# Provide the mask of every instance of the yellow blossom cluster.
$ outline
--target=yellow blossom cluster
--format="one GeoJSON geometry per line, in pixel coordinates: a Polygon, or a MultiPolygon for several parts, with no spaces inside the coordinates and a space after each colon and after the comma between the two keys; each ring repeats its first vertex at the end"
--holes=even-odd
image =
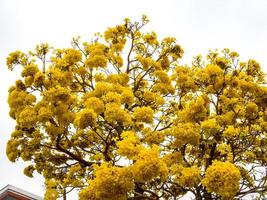
{"type": "Polygon", "coordinates": [[[89,181],[89,187],[86,188],[81,191],[79,195],[79,199],[84,200],[99,200],[103,199],[118,200],[126,200],[127,198],[127,192],[129,192],[134,189],[133,178],[133,176],[130,169],[128,168],[111,167],[106,164],[102,165],[96,169],[95,174],[96,179],[89,181]]]}
{"type": "Polygon", "coordinates": [[[123,89],[123,90],[121,94],[121,103],[127,104],[130,105],[134,103],[134,95],[131,89],[132,88],[126,87],[124,88],[123,89]]]}
{"type": "Polygon", "coordinates": [[[106,121],[112,124],[119,123],[123,124],[124,126],[128,126],[132,124],[132,120],[130,114],[126,111],[118,106],[117,104],[112,103],[108,104],[107,103],[106,108],[104,114],[106,121]]]}
{"type": "Polygon", "coordinates": [[[32,105],[36,100],[36,98],[34,95],[30,94],[27,92],[26,91],[14,88],[10,88],[9,92],[8,103],[10,107],[10,116],[14,118],[17,118],[22,110],[28,105],[32,105]]]}
{"type": "Polygon", "coordinates": [[[123,86],[127,86],[127,85],[129,81],[129,75],[125,73],[120,73],[122,74],[112,74],[107,77],[107,81],[113,83],[117,83],[123,86]]]}
{"type": "Polygon", "coordinates": [[[25,66],[21,74],[23,78],[24,77],[33,76],[34,78],[34,76],[38,71],[39,73],[39,69],[37,65],[33,63],[30,64],[25,66]]]}
{"type": "Polygon", "coordinates": [[[80,164],[75,164],[77,165],[72,165],[69,170],[69,172],[66,176],[63,181],[66,186],[68,185],[77,186],[77,187],[83,184],[83,183],[80,178],[82,176],[83,176],[84,169],[82,168],[80,164]]]}
{"type": "Polygon", "coordinates": [[[40,84],[38,85],[42,84],[49,88],[55,85],[66,87],[70,85],[73,77],[73,74],[69,71],[62,71],[61,69],[57,68],[50,68],[48,73],[49,79],[45,79],[45,76],[41,76],[43,75],[39,73],[39,74],[37,73],[35,77],[35,83],[37,80],[37,84],[36,82],[35,85],[40,84]]]}
{"type": "Polygon", "coordinates": [[[82,57],[82,53],[78,50],[70,48],[71,49],[66,49],[65,52],[65,54],[63,58],[67,65],[72,65],[80,61],[81,61],[82,57]]]}
{"type": "Polygon", "coordinates": [[[144,128],[142,131],[144,135],[144,141],[148,143],[149,145],[153,145],[154,144],[158,145],[163,142],[164,142],[164,137],[165,137],[164,133],[163,133],[159,131],[152,131],[152,130],[148,128],[144,128]]]}
{"type": "Polygon", "coordinates": [[[7,58],[6,65],[7,63],[8,68],[12,70],[15,65],[21,64],[25,64],[27,61],[27,59],[24,53],[20,51],[16,51],[11,53],[10,53],[8,57],[7,58]]]}
{"type": "Polygon", "coordinates": [[[179,120],[190,122],[197,122],[202,121],[206,119],[209,112],[209,100],[207,96],[200,96],[194,101],[192,101],[185,105],[186,106],[183,110],[179,112],[180,119],[179,120]]]}
{"type": "Polygon", "coordinates": [[[223,143],[222,143],[218,145],[217,148],[218,151],[221,157],[225,157],[226,160],[230,162],[234,161],[233,160],[233,155],[231,146],[227,144],[223,143]]]}
{"type": "Polygon", "coordinates": [[[155,68],[156,70],[160,70],[161,68],[161,63],[154,60],[150,57],[144,57],[140,55],[139,56],[138,54],[137,59],[141,64],[144,69],[144,70],[148,70],[150,68],[155,68]]]}
{"type": "Polygon", "coordinates": [[[238,135],[239,133],[239,132],[238,128],[235,128],[235,127],[231,125],[229,126],[225,129],[223,133],[224,137],[228,138],[232,138],[238,135]]]}
{"type": "MultiPolygon", "coordinates": [[[[171,135],[175,137],[174,146],[180,147],[185,144],[197,145],[199,144],[200,136],[200,132],[199,127],[191,123],[184,123],[186,124],[181,123],[174,126],[173,126],[170,132],[171,135]]],[[[167,134],[169,134],[168,131],[167,134]]]]}
{"type": "Polygon", "coordinates": [[[184,167],[180,165],[175,165],[170,169],[172,169],[172,173],[175,175],[175,179],[174,180],[180,185],[184,187],[187,187],[192,188],[196,186],[200,183],[201,178],[200,171],[197,166],[189,167],[184,167]]]}
{"type": "Polygon", "coordinates": [[[176,152],[172,152],[167,154],[163,156],[163,159],[167,166],[170,167],[173,165],[176,165],[182,163],[183,156],[182,155],[180,151],[174,151],[176,152]]]}
{"type": "Polygon", "coordinates": [[[226,162],[214,161],[212,165],[206,171],[204,179],[202,181],[203,185],[206,187],[209,192],[214,192],[222,197],[222,198],[227,199],[232,198],[239,190],[239,182],[241,177],[239,169],[233,164],[229,162],[226,162]]]}
{"type": "Polygon", "coordinates": [[[212,136],[216,134],[220,131],[220,126],[219,126],[217,121],[215,120],[217,119],[212,118],[201,122],[201,129],[207,133],[207,136],[212,136]]]}
{"type": "Polygon", "coordinates": [[[259,109],[258,111],[258,107],[255,103],[251,102],[250,104],[249,102],[246,106],[245,111],[247,118],[251,119],[255,119],[258,115],[259,109]]]}
{"type": "Polygon", "coordinates": [[[102,102],[99,98],[95,97],[91,97],[87,99],[86,99],[85,103],[85,107],[89,109],[93,109],[95,113],[100,114],[104,112],[104,105],[103,100],[102,102]]]}
{"type": "Polygon", "coordinates": [[[120,105],[121,103],[121,97],[118,93],[114,92],[109,92],[104,96],[102,97],[104,98],[102,98],[105,104],[109,104],[112,103],[116,105],[120,105]]]}
{"type": "Polygon", "coordinates": [[[87,45],[86,50],[89,55],[88,59],[85,62],[85,66],[91,68],[106,67],[108,61],[107,58],[106,53],[107,55],[107,47],[105,45],[96,43],[96,44],[87,45]]]}
{"type": "Polygon", "coordinates": [[[139,152],[142,148],[141,144],[140,146],[140,141],[138,136],[132,131],[126,131],[121,134],[121,138],[122,136],[123,140],[117,142],[118,150],[119,151],[117,151],[119,155],[125,156],[130,159],[133,159],[139,152]]]}
{"type": "Polygon", "coordinates": [[[133,113],[133,118],[138,122],[152,123],[153,121],[153,110],[149,107],[138,107],[140,108],[136,108],[133,113]]]}
{"type": "Polygon", "coordinates": [[[24,108],[20,113],[17,120],[18,120],[18,124],[23,127],[30,127],[34,126],[34,125],[36,122],[37,114],[34,108],[30,107],[28,107],[28,106],[24,108]]]}
{"type": "Polygon", "coordinates": [[[33,177],[33,173],[35,169],[33,165],[30,165],[25,168],[24,169],[24,174],[29,177],[33,177]]]}
{"type": "MultiPolygon", "coordinates": [[[[114,65],[119,68],[121,68],[123,65],[124,64],[123,59],[121,55],[111,54],[110,55],[110,59],[113,65],[114,65]]],[[[116,51],[122,47],[120,47],[118,48],[117,46],[116,49],[117,47],[116,51]]]]}
{"type": "Polygon", "coordinates": [[[230,63],[230,61],[224,57],[216,57],[215,61],[216,65],[220,67],[220,68],[224,70],[225,69],[228,67],[229,67],[230,63]]]}
{"type": "Polygon", "coordinates": [[[20,144],[20,140],[11,140],[13,139],[9,140],[7,144],[6,151],[7,156],[10,161],[15,162],[18,157],[20,153],[20,152],[19,148],[18,148],[20,144]]]}
{"type": "Polygon", "coordinates": [[[105,40],[109,43],[111,44],[111,51],[116,52],[121,52],[124,47],[126,41],[125,36],[127,32],[126,25],[117,25],[119,26],[109,28],[105,31],[104,36],[105,40]]]}
{"type": "Polygon", "coordinates": [[[221,89],[221,88],[223,84],[223,71],[218,65],[210,64],[203,69],[199,69],[197,73],[197,79],[202,82],[207,86],[208,92],[213,92],[218,90],[221,89]]]}
{"type": "Polygon", "coordinates": [[[152,46],[157,45],[159,44],[159,43],[157,39],[157,36],[155,32],[150,32],[152,33],[148,33],[144,34],[143,38],[144,42],[150,45],[154,45],[152,46]]]}
{"type": "Polygon", "coordinates": [[[104,82],[98,82],[96,85],[95,89],[91,92],[86,94],[85,96],[89,96],[88,95],[90,96],[101,97],[108,93],[108,92],[112,91],[112,84],[104,82]]]}
{"type": "Polygon", "coordinates": [[[149,91],[143,91],[145,92],[141,95],[143,95],[143,100],[148,104],[152,106],[150,107],[156,107],[160,106],[164,103],[164,99],[157,93],[149,91]]]}
{"type": "Polygon", "coordinates": [[[186,92],[190,91],[194,91],[197,87],[193,78],[194,73],[193,72],[189,67],[182,66],[178,66],[175,70],[175,74],[173,74],[172,79],[176,81],[176,84],[180,91],[181,96],[183,96],[186,92]]]}
{"type": "Polygon", "coordinates": [[[96,118],[97,116],[95,112],[91,109],[85,109],[83,110],[78,113],[77,113],[74,123],[78,128],[84,129],[90,126],[91,127],[95,126],[96,122],[96,118]]]}
{"type": "Polygon", "coordinates": [[[166,165],[163,161],[159,156],[159,150],[157,146],[154,146],[150,149],[144,149],[135,157],[136,161],[133,165],[132,168],[134,176],[134,179],[138,182],[144,183],[158,177],[162,180],[166,180],[168,173],[168,169],[166,165]]]}
{"type": "Polygon", "coordinates": [[[49,179],[45,181],[46,191],[44,196],[44,200],[54,200],[58,198],[59,196],[59,194],[56,188],[57,188],[57,186],[58,182],[56,180],[52,179],[49,179]]]}

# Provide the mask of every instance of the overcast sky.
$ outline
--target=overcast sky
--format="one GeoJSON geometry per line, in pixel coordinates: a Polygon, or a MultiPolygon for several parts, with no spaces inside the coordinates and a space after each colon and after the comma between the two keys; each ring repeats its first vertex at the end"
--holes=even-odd
{"type": "Polygon", "coordinates": [[[129,17],[134,20],[138,20],[142,14],[147,14],[152,22],[147,26],[147,30],[155,30],[160,38],[167,36],[175,36],[185,51],[184,62],[189,62],[192,57],[197,54],[206,54],[209,49],[222,48],[229,48],[238,52],[245,61],[251,58],[258,60],[262,65],[266,73],[267,71],[267,0],[146,0],[97,0],[93,1],[87,0],[0,0],[0,79],[1,83],[0,92],[0,119],[1,127],[0,131],[1,135],[0,144],[0,188],[8,184],[30,191],[41,196],[43,195],[43,182],[41,178],[37,176],[32,179],[23,175],[23,167],[26,164],[22,162],[14,164],[8,161],[5,154],[5,146],[10,134],[14,128],[14,123],[8,114],[8,106],[6,102],[7,96],[7,90],[17,77],[6,68],[5,60],[10,51],[19,50],[25,51],[33,49],[36,44],[43,42],[47,42],[56,47],[69,47],[71,38],[78,35],[82,36],[82,40],[90,40],[94,32],[103,32],[106,27],[115,25],[121,23],[125,17],[129,17]]]}

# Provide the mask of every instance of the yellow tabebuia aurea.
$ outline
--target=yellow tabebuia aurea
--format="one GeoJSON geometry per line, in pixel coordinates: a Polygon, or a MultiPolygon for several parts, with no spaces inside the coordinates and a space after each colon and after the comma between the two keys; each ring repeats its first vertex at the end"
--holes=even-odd
{"type": "Polygon", "coordinates": [[[266,175],[263,171],[267,166],[267,91],[265,77],[258,62],[252,59],[242,63],[236,52],[225,49],[221,51],[210,51],[205,59],[199,55],[194,58],[192,64],[182,66],[179,62],[183,54],[183,50],[174,37],[160,39],[155,32],[144,32],[143,27],[150,21],[144,15],[140,22],[133,22],[127,19],[120,25],[108,28],[103,35],[96,33],[94,41],[81,43],[79,38],[72,39],[72,48],[56,49],[47,44],[38,45],[33,51],[26,53],[18,51],[8,54],[7,65],[11,71],[17,65],[21,66],[21,76],[9,90],[8,102],[10,109],[10,116],[16,121],[16,125],[7,144],[6,153],[10,161],[14,162],[21,158],[31,164],[24,169],[25,176],[33,177],[36,171],[45,177],[46,190],[44,200],[52,200],[64,196],[75,187],[79,189],[79,200],[176,199],[191,193],[196,199],[239,199],[254,194],[259,198],[266,198],[266,175]]]}

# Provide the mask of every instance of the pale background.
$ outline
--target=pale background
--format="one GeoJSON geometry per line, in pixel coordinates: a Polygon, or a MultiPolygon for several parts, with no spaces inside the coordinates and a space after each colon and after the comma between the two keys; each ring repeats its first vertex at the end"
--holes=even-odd
{"type": "Polygon", "coordinates": [[[5,154],[5,145],[14,127],[14,121],[8,117],[7,90],[16,78],[16,73],[12,73],[8,71],[5,63],[6,56],[12,51],[17,50],[27,51],[33,49],[36,44],[43,42],[47,42],[58,48],[70,46],[70,41],[73,36],[81,35],[84,40],[90,40],[94,32],[103,32],[106,27],[115,25],[121,23],[125,17],[129,17],[134,20],[138,20],[142,14],[148,15],[152,22],[147,26],[147,30],[155,30],[160,38],[167,36],[174,36],[185,50],[185,54],[183,62],[189,63],[192,57],[197,54],[206,54],[209,49],[222,48],[226,47],[236,51],[246,60],[253,58],[259,61],[267,73],[267,0],[98,0],[94,1],[86,0],[0,0],[0,117],[0,131],[1,135],[0,144],[0,189],[8,184],[27,190],[41,196],[44,194],[42,178],[36,175],[34,178],[29,178],[23,175],[24,162],[13,163],[9,162],[5,154]]]}

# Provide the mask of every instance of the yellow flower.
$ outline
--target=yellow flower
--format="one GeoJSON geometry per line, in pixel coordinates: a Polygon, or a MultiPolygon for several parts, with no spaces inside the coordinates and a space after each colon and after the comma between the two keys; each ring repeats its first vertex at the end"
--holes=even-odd
{"type": "Polygon", "coordinates": [[[162,181],[166,180],[168,173],[168,169],[166,165],[163,161],[163,160],[159,158],[159,150],[157,146],[154,146],[150,149],[142,149],[139,154],[134,157],[136,161],[132,166],[133,173],[134,175],[134,179],[138,182],[143,182],[151,181],[153,178],[160,177],[162,181]]]}
{"type": "Polygon", "coordinates": [[[178,66],[175,70],[176,73],[174,74],[172,78],[176,81],[176,83],[180,90],[182,94],[186,92],[191,90],[195,90],[197,87],[193,78],[194,74],[193,70],[188,67],[180,66],[178,66]]]}
{"type": "Polygon", "coordinates": [[[19,116],[18,121],[19,124],[23,127],[27,127],[29,128],[33,126],[37,121],[37,114],[34,108],[30,107],[25,107],[27,108],[23,109],[19,116]]]}
{"type": "Polygon", "coordinates": [[[161,70],[158,70],[154,72],[155,76],[159,79],[159,81],[165,84],[170,84],[171,81],[169,75],[165,72],[161,70]]]}
{"type": "Polygon", "coordinates": [[[74,124],[79,128],[84,129],[88,127],[89,126],[95,126],[96,122],[97,115],[96,114],[92,109],[84,109],[78,113],[75,119],[74,124]]]}
{"type": "Polygon", "coordinates": [[[155,62],[152,58],[148,57],[143,57],[139,55],[138,54],[137,59],[141,64],[145,70],[146,70],[153,65],[154,65],[154,61],[155,62]]]}
{"type": "Polygon", "coordinates": [[[255,119],[258,115],[258,107],[255,103],[251,102],[252,103],[248,103],[246,106],[245,113],[246,111],[246,116],[251,119],[255,119]]]}
{"type": "Polygon", "coordinates": [[[115,65],[120,68],[121,67],[123,66],[123,58],[120,56],[116,55],[112,55],[111,58],[111,59],[114,64],[115,65]]]}
{"type": "Polygon", "coordinates": [[[19,147],[21,143],[19,140],[11,139],[9,140],[8,140],[6,148],[6,154],[8,158],[11,162],[15,162],[18,158],[20,156],[21,150],[20,152],[19,147]]]}
{"type": "Polygon", "coordinates": [[[96,97],[91,97],[87,99],[86,99],[85,103],[85,107],[89,109],[93,109],[95,113],[100,114],[104,112],[104,105],[103,101],[96,97]]]}
{"type": "Polygon", "coordinates": [[[162,94],[160,95],[164,95],[173,94],[175,93],[175,91],[174,87],[170,84],[160,83],[156,83],[152,89],[152,92],[158,92],[162,94]]]}
{"type": "Polygon", "coordinates": [[[102,98],[105,103],[105,104],[110,103],[112,103],[120,105],[121,103],[121,99],[120,95],[114,92],[109,92],[104,96],[102,97],[104,98],[102,98]]]}
{"type": "Polygon", "coordinates": [[[35,169],[33,165],[30,165],[25,168],[24,169],[24,174],[29,177],[33,177],[33,173],[35,169]]]}
{"type": "Polygon", "coordinates": [[[82,55],[80,51],[78,50],[74,50],[76,49],[68,48],[70,49],[66,49],[65,52],[65,56],[63,58],[66,62],[68,65],[72,65],[77,62],[81,61],[82,57],[82,55]]]}
{"type": "Polygon", "coordinates": [[[220,129],[220,127],[217,122],[216,119],[212,118],[213,119],[204,120],[206,121],[201,122],[201,129],[207,133],[208,133],[208,136],[212,136],[217,133],[218,133],[218,132],[220,129]]]}
{"type": "Polygon", "coordinates": [[[109,75],[106,79],[108,82],[113,83],[117,83],[123,86],[126,86],[129,81],[129,75],[125,73],[120,73],[122,74],[115,74],[109,75]]]}
{"type": "Polygon", "coordinates": [[[175,140],[174,145],[178,147],[180,147],[183,145],[188,143],[192,145],[197,145],[199,144],[200,136],[200,132],[199,127],[191,123],[180,123],[175,126],[173,126],[170,132],[171,135],[175,137],[175,140]]]}
{"type": "Polygon", "coordinates": [[[202,184],[206,187],[209,192],[214,192],[219,195],[223,197],[225,199],[229,199],[233,197],[239,190],[240,185],[239,183],[241,176],[239,169],[233,164],[229,162],[214,161],[212,165],[208,167],[207,171],[206,171],[204,179],[202,180],[202,184]]]}
{"type": "MultiPolygon", "coordinates": [[[[217,84],[219,79],[223,76],[223,71],[218,65],[212,64],[208,64],[205,68],[201,69],[198,70],[197,75],[201,81],[202,81],[206,84],[211,84],[212,86],[215,82],[217,84]]],[[[211,90],[210,92],[212,92],[211,90]]]]}
{"type": "Polygon", "coordinates": [[[139,152],[142,147],[140,145],[140,141],[138,137],[134,132],[130,131],[124,131],[121,136],[124,139],[122,140],[117,142],[118,149],[117,151],[119,155],[125,156],[130,159],[133,159],[139,152]]]}
{"type": "Polygon", "coordinates": [[[20,130],[14,130],[11,135],[13,139],[14,138],[19,138],[23,136],[24,134],[24,132],[20,130]]]}
{"type": "Polygon", "coordinates": [[[172,170],[175,176],[174,180],[180,185],[183,187],[187,187],[192,188],[196,186],[200,183],[201,178],[200,174],[200,170],[195,166],[191,167],[184,167],[180,165],[174,165],[172,168],[172,170]]]}
{"type": "Polygon", "coordinates": [[[145,143],[146,141],[149,145],[156,144],[158,145],[164,141],[164,136],[165,136],[162,132],[158,131],[153,131],[149,130],[147,131],[143,131],[144,133],[144,137],[145,143]]]}
{"type": "Polygon", "coordinates": [[[147,33],[143,36],[144,42],[145,42],[151,45],[158,45],[159,43],[157,39],[157,36],[155,32],[150,32],[152,33],[147,33]]]}
{"type": "Polygon", "coordinates": [[[112,88],[112,84],[104,82],[98,82],[96,85],[95,90],[93,92],[94,96],[98,97],[102,97],[103,96],[109,92],[112,91],[113,87],[112,88]]]}
{"type": "Polygon", "coordinates": [[[10,53],[8,57],[7,58],[6,63],[9,69],[12,70],[13,70],[14,65],[20,64],[24,64],[22,63],[22,59],[26,56],[25,55],[23,52],[19,51],[16,51],[11,53],[10,53]]]}
{"type": "Polygon", "coordinates": [[[34,77],[34,85],[37,87],[39,87],[44,84],[45,76],[42,72],[37,72],[34,77]]]}
{"type": "Polygon", "coordinates": [[[217,147],[217,149],[220,153],[222,155],[226,155],[231,152],[231,148],[228,144],[222,143],[224,144],[219,144],[217,147]]]}
{"type": "Polygon", "coordinates": [[[10,116],[14,118],[16,118],[18,114],[19,116],[20,111],[28,105],[32,105],[36,100],[36,98],[34,95],[30,94],[25,91],[24,91],[17,89],[13,89],[9,91],[8,102],[8,103],[10,107],[10,116]]]}
{"type": "Polygon", "coordinates": [[[38,111],[38,119],[43,122],[48,121],[53,115],[52,111],[49,109],[45,107],[41,107],[38,111]]]}
{"type": "Polygon", "coordinates": [[[90,56],[85,62],[85,65],[90,68],[106,67],[107,63],[107,60],[105,56],[103,55],[92,55],[94,56],[90,56]]]}
{"type": "Polygon", "coordinates": [[[39,72],[38,66],[35,64],[31,63],[31,64],[25,66],[21,74],[23,78],[24,77],[31,76],[33,77],[37,72],[39,72]]]}
{"type": "Polygon", "coordinates": [[[106,109],[104,113],[105,118],[109,123],[113,124],[120,123],[124,125],[124,126],[128,126],[132,124],[132,122],[131,117],[127,111],[121,108],[116,104],[112,103],[110,103],[106,105],[106,109]]]}
{"type": "Polygon", "coordinates": [[[164,56],[160,61],[161,68],[164,70],[169,69],[170,65],[170,62],[167,56],[164,56]]]}
{"type": "Polygon", "coordinates": [[[56,200],[58,198],[59,194],[56,188],[57,188],[58,183],[59,182],[53,179],[48,179],[45,181],[46,191],[44,196],[44,200],[56,200]]]}
{"type": "Polygon", "coordinates": [[[143,97],[146,102],[153,105],[159,106],[163,104],[164,103],[164,99],[162,97],[159,93],[149,91],[145,91],[143,94],[143,97]]]}
{"type": "Polygon", "coordinates": [[[99,200],[103,199],[116,200],[126,200],[127,198],[126,194],[134,189],[134,185],[133,178],[131,171],[126,167],[124,168],[109,166],[107,164],[103,164],[95,170],[95,179],[90,181],[89,182],[89,186],[82,190],[79,195],[79,199],[82,200],[99,200]]]}
{"type": "Polygon", "coordinates": [[[96,73],[94,77],[96,82],[100,82],[105,80],[106,78],[105,74],[101,73],[96,73]]]}
{"type": "Polygon", "coordinates": [[[167,154],[163,156],[163,159],[167,166],[169,167],[175,164],[177,164],[182,163],[183,159],[183,157],[181,153],[182,152],[174,151],[176,152],[172,152],[167,154]]]}
{"type": "Polygon", "coordinates": [[[220,68],[224,70],[225,69],[229,66],[230,63],[229,60],[223,57],[217,57],[215,61],[215,62],[220,68]]]}
{"type": "Polygon", "coordinates": [[[126,104],[131,105],[133,102],[134,104],[134,95],[131,89],[131,88],[126,87],[122,90],[124,91],[121,93],[121,102],[126,104]]]}
{"type": "Polygon", "coordinates": [[[138,122],[152,123],[153,121],[153,110],[149,107],[139,107],[141,108],[136,108],[133,113],[133,118],[138,122]]]}
{"type": "Polygon", "coordinates": [[[229,139],[234,137],[238,135],[239,134],[239,130],[233,126],[231,125],[229,126],[224,130],[223,135],[224,137],[229,138],[229,139]]]}
{"type": "Polygon", "coordinates": [[[107,47],[105,45],[97,43],[93,43],[95,44],[87,45],[85,50],[89,55],[88,59],[85,62],[85,66],[90,67],[88,68],[106,67],[108,62],[107,55],[106,57],[107,51],[107,47]]]}
{"type": "Polygon", "coordinates": [[[187,122],[197,122],[205,120],[208,114],[209,108],[209,100],[207,96],[205,95],[199,97],[194,101],[189,102],[181,112],[179,112],[179,120],[187,122]]]}

